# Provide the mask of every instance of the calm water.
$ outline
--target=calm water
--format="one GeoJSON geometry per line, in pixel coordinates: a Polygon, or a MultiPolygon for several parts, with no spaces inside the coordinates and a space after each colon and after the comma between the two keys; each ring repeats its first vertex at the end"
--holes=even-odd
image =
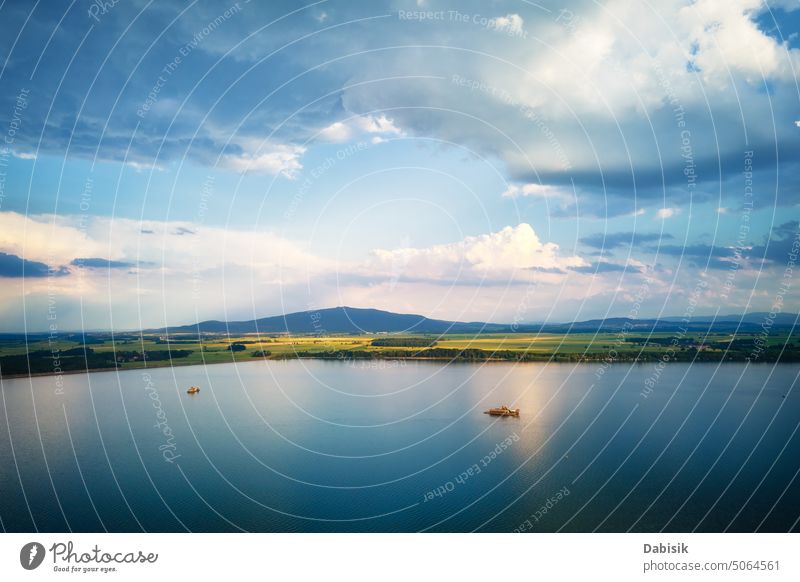
{"type": "Polygon", "coordinates": [[[797,393],[798,366],[670,364],[656,378],[653,365],[614,365],[598,377],[598,365],[387,363],[378,368],[363,368],[340,362],[304,361],[261,362],[64,376],[61,395],[53,378],[3,380],[0,407],[0,518],[6,531],[473,531],[630,531],[785,531],[798,528],[800,488],[800,398],[797,393]],[[480,412],[503,402],[523,409],[521,418],[493,418],[480,412]],[[657,379],[649,395],[643,395],[646,379],[657,379]],[[184,392],[194,383],[203,389],[196,397],[184,392]]]}

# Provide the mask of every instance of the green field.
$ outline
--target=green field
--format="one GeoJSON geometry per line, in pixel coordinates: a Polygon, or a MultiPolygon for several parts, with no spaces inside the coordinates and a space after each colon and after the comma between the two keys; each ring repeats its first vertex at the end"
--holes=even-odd
{"type": "Polygon", "coordinates": [[[744,334],[657,333],[646,335],[630,333],[514,334],[445,335],[440,337],[413,335],[348,335],[318,336],[258,335],[229,336],[225,335],[181,336],[92,334],[85,337],[69,336],[0,339],[0,374],[6,376],[75,372],[90,369],[128,369],[159,366],[225,363],[260,359],[317,358],[345,360],[396,359],[432,359],[466,361],[504,360],[509,361],[689,361],[800,361],[800,336],[744,334]]]}

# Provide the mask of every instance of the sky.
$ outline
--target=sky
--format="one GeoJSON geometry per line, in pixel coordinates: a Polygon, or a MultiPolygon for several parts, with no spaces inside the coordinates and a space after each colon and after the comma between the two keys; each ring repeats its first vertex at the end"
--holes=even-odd
{"type": "Polygon", "coordinates": [[[797,252],[800,241],[800,4],[795,1],[730,0],[569,2],[396,0],[303,2],[78,0],[70,2],[2,2],[0,12],[0,332],[153,328],[210,319],[237,320],[340,305],[370,307],[460,321],[531,322],[799,310],[797,252]]]}

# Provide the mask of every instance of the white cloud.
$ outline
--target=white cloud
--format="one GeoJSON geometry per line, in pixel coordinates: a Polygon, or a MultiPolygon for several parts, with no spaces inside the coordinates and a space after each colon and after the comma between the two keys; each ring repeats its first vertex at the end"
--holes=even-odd
{"type": "Polygon", "coordinates": [[[70,225],[64,225],[62,220],[49,215],[27,216],[13,212],[0,212],[0,251],[11,253],[54,266],[68,264],[75,256],[92,257],[99,256],[107,246],[92,239],[85,231],[70,225]]]}
{"type": "Polygon", "coordinates": [[[158,164],[146,163],[137,161],[133,161],[129,160],[125,164],[132,168],[138,173],[154,171],[164,171],[164,167],[158,164]]]}
{"type": "Polygon", "coordinates": [[[681,210],[680,208],[674,208],[664,207],[666,208],[661,208],[657,210],[656,214],[656,218],[663,220],[668,219],[680,214],[681,210]]]}
{"type": "Polygon", "coordinates": [[[558,199],[564,201],[573,201],[575,195],[570,191],[562,187],[543,184],[530,183],[524,184],[510,184],[507,189],[503,192],[502,196],[514,198],[522,196],[523,197],[527,196],[541,198],[558,199]]]}
{"type": "MultiPolygon", "coordinates": [[[[18,309],[23,283],[31,328],[44,329],[47,295],[55,291],[60,309],[60,326],[111,326],[110,313],[117,328],[156,327],[167,323],[182,324],[205,318],[244,318],[305,309],[311,301],[324,307],[339,304],[370,305],[380,303],[397,311],[425,311],[437,296],[433,288],[455,285],[453,301],[470,309],[502,306],[501,290],[535,278],[555,284],[566,275],[538,272],[535,268],[559,270],[588,264],[579,257],[561,253],[557,244],[542,242],[529,224],[511,225],[493,233],[466,237],[461,241],[422,248],[375,249],[365,260],[332,260],[312,254],[301,245],[270,232],[242,230],[174,221],[142,221],[107,217],[31,216],[0,212],[0,250],[56,266],[69,265],[75,258],[102,258],[134,264],[130,269],[82,269],[71,266],[72,275],[49,279],[18,279],[5,281],[0,294],[18,309]],[[473,296],[485,283],[495,289],[478,302],[473,296]],[[392,297],[398,301],[393,307],[385,303],[392,297]],[[91,320],[76,319],[83,311],[91,320]]],[[[7,325],[20,318],[0,308],[7,325]]],[[[448,315],[457,316],[458,305],[450,305],[448,315]]]]}
{"type": "Polygon", "coordinates": [[[351,127],[342,122],[335,122],[320,131],[319,136],[321,139],[337,143],[346,141],[352,137],[353,132],[351,127]]]}
{"type": "Polygon", "coordinates": [[[603,115],[613,115],[628,107],[642,112],[642,106],[656,107],[665,102],[665,89],[669,86],[670,91],[684,103],[702,103],[703,95],[696,82],[697,74],[708,86],[705,91],[728,91],[732,75],[739,74],[757,90],[766,79],[792,80],[791,65],[800,65],[799,50],[788,51],[774,39],[760,30],[754,20],[754,14],[765,6],[761,0],[699,0],[695,2],[668,0],[655,4],[613,0],[594,11],[583,5],[576,25],[562,27],[551,44],[552,50],[534,56],[529,62],[534,74],[531,79],[520,77],[519,96],[532,106],[570,116],[557,99],[548,98],[544,88],[567,100],[573,111],[588,111],[603,115]]]}
{"type": "MultiPolygon", "coordinates": [[[[174,221],[143,221],[106,217],[28,216],[5,212],[0,213],[0,250],[59,267],[77,258],[103,258],[130,263],[135,267],[109,270],[71,268],[73,274],[52,278],[3,279],[0,289],[0,321],[5,329],[20,329],[26,313],[28,329],[47,329],[48,297],[54,294],[60,329],[116,327],[127,329],[189,323],[205,319],[239,320],[286,312],[345,304],[423,314],[446,319],[503,321],[553,319],[563,321],[604,312],[617,301],[622,302],[608,312],[622,316],[631,306],[618,298],[634,296],[642,281],[637,269],[644,269],[646,261],[628,256],[627,263],[635,269],[587,275],[571,271],[569,267],[588,267],[588,261],[551,243],[543,242],[528,223],[443,244],[413,249],[406,237],[398,249],[373,251],[364,259],[330,259],[313,254],[302,244],[262,230],[242,230],[174,221]]],[[[655,315],[665,300],[696,284],[697,270],[683,267],[676,285],[673,272],[667,266],[652,273],[650,307],[655,315]]],[[[741,293],[730,304],[746,305],[760,269],[741,269],[741,293]]],[[[767,303],[772,296],[767,289],[759,299],[767,303]]],[[[710,274],[724,282],[724,270],[710,274]]]]}
{"type": "Polygon", "coordinates": [[[75,258],[102,258],[152,266],[175,273],[218,268],[234,265],[252,269],[273,280],[291,279],[288,273],[301,274],[334,268],[331,264],[308,253],[299,246],[270,232],[240,230],[176,221],[142,221],[122,218],[37,215],[25,216],[11,212],[1,212],[0,217],[0,251],[5,251],[56,266],[67,265],[75,258]]]}
{"type": "Polygon", "coordinates": [[[774,39],[759,29],[752,17],[765,4],[760,0],[734,0],[723,2],[716,0],[700,0],[679,10],[677,20],[696,48],[695,62],[707,80],[722,81],[730,74],[730,68],[743,72],[750,83],[763,83],[764,77],[791,78],[790,60],[798,64],[797,55],[787,58],[786,50],[774,39]]]}
{"type": "Polygon", "coordinates": [[[492,21],[492,28],[511,35],[520,35],[524,34],[524,19],[518,14],[513,13],[503,16],[494,18],[492,21]]]}
{"type": "Polygon", "coordinates": [[[222,158],[222,165],[227,168],[239,172],[262,172],[270,174],[281,174],[291,179],[296,177],[297,173],[303,168],[299,158],[307,151],[305,147],[293,145],[276,144],[265,148],[258,148],[252,153],[244,153],[239,155],[227,154],[222,158]],[[269,150],[261,153],[263,149],[269,150]]]}
{"type": "Polygon", "coordinates": [[[0,212],[0,250],[56,267],[69,266],[70,275],[51,278],[4,279],[0,289],[0,304],[7,299],[13,313],[0,307],[0,322],[18,321],[17,304],[25,296],[31,329],[47,329],[47,294],[55,294],[61,328],[102,327],[111,325],[108,314],[114,312],[114,325],[119,328],[154,327],[165,324],[167,316],[172,324],[190,323],[197,318],[220,318],[222,310],[232,309],[235,318],[251,312],[263,315],[280,309],[282,291],[287,288],[293,308],[302,308],[297,291],[309,282],[336,271],[335,262],[311,254],[300,245],[270,232],[227,228],[175,221],[143,221],[119,218],[39,215],[26,217],[12,212],[0,212]],[[77,258],[97,258],[130,263],[131,268],[109,269],[83,269],[69,264],[77,258]],[[85,321],[78,319],[84,308],[93,315],[85,321]]]}
{"type": "Polygon", "coordinates": [[[508,277],[519,271],[526,271],[537,268],[546,269],[560,269],[572,266],[586,266],[586,262],[578,256],[571,255],[561,256],[558,245],[551,243],[543,243],[529,224],[523,223],[516,226],[508,226],[497,232],[476,236],[469,236],[458,242],[431,246],[426,248],[407,248],[391,250],[375,250],[372,254],[372,260],[367,264],[371,273],[392,273],[393,265],[402,264],[406,273],[413,277],[450,283],[458,280],[475,281],[487,277],[508,277]]]}
{"type": "MultiPolygon", "coordinates": [[[[395,124],[418,135],[431,136],[502,159],[512,180],[533,181],[534,175],[549,183],[562,183],[572,167],[583,189],[608,187],[608,197],[631,191],[631,184],[618,185],[634,167],[638,184],[668,168],[680,166],[681,131],[691,125],[692,145],[699,162],[736,155],[743,148],[741,120],[744,116],[751,147],[774,146],[776,135],[770,135],[771,125],[754,122],[758,112],[772,109],[776,118],[797,117],[796,98],[792,100],[791,67],[800,70],[800,50],[779,43],[756,25],[756,12],[765,6],[756,0],[713,1],[666,0],[656,3],[615,0],[602,3],[577,2],[570,6],[574,18],[533,19],[520,9],[526,25],[542,44],[475,34],[467,28],[440,28],[476,52],[472,57],[421,50],[393,57],[382,54],[364,58],[342,100],[347,111],[365,112],[391,108],[395,124]],[[444,79],[393,81],[390,90],[357,83],[364,80],[410,73],[444,79]],[[682,128],[673,110],[683,110],[682,128]],[[763,90],[765,80],[775,89],[769,94],[763,90]],[[612,181],[598,185],[608,175],[612,181]]],[[[783,123],[776,138],[788,145],[798,141],[798,134],[783,123]]],[[[673,189],[668,195],[678,197],[684,190],[673,189]]],[[[675,172],[666,172],[666,180],[674,180],[675,172]]]]}
{"type": "Polygon", "coordinates": [[[320,139],[331,142],[338,143],[348,141],[360,135],[366,134],[375,135],[372,140],[374,144],[385,140],[380,136],[403,135],[402,130],[396,126],[392,120],[383,115],[378,116],[368,115],[363,116],[356,116],[344,121],[339,121],[335,122],[321,130],[319,134],[320,139]]]}

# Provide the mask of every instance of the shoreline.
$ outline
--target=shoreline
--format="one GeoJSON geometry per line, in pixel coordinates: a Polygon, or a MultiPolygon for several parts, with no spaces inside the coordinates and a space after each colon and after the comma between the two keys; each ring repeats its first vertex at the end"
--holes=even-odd
{"type": "MultiPolygon", "coordinates": [[[[645,360],[625,359],[609,362],[604,359],[570,360],[555,360],[552,354],[550,359],[545,358],[528,360],[503,358],[465,359],[456,359],[444,357],[368,358],[349,358],[302,356],[270,358],[251,358],[226,361],[210,361],[179,363],[169,363],[127,367],[106,367],[56,372],[40,372],[25,374],[0,374],[0,381],[13,379],[57,377],[104,372],[120,372],[167,368],[229,364],[252,363],[259,361],[282,362],[300,360],[311,360],[357,364],[361,363],[366,370],[371,362],[446,362],[452,364],[510,363],[517,364],[584,364],[607,364],[611,365],[628,364],[657,364],[663,361],[659,358],[645,360]]],[[[754,362],[747,360],[720,360],[673,360],[662,363],[667,364],[734,364],[769,365],[800,365],[798,361],[769,361],[765,360],[754,362]]]]}

